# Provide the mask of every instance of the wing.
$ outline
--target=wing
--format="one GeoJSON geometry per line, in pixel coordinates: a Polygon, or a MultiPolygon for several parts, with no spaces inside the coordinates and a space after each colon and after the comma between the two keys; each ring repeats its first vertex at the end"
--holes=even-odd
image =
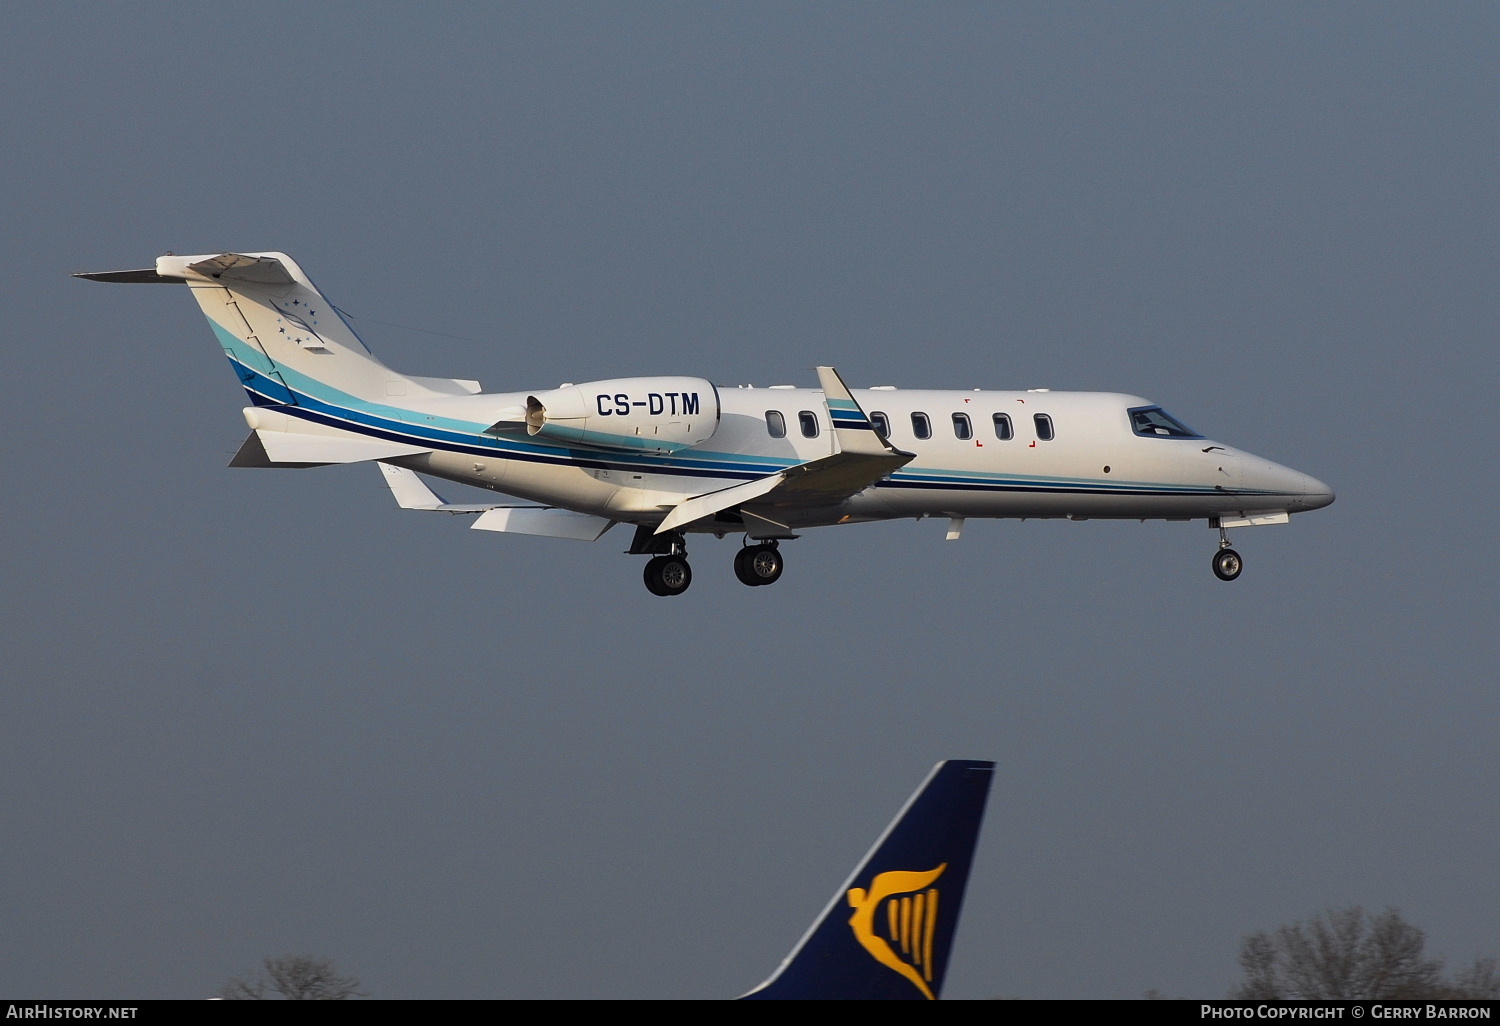
{"type": "Polygon", "coordinates": [[[595,541],[616,524],[611,520],[556,507],[497,504],[455,504],[444,502],[415,472],[380,461],[379,467],[398,505],[404,509],[445,512],[453,514],[480,514],[470,528],[478,530],[595,541]]]}
{"type": "Polygon", "coordinates": [[[779,524],[778,510],[834,505],[885,478],[914,459],[916,455],[897,450],[880,436],[833,367],[818,367],[818,371],[839,451],[766,477],[688,499],[673,508],[655,532],[659,534],[671,531],[726,510],[740,508],[755,517],[779,524]]]}

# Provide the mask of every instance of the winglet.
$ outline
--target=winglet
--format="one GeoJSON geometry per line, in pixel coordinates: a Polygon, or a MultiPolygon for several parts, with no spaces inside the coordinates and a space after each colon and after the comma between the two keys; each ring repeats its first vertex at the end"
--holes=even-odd
{"type": "Polygon", "coordinates": [[[743,998],[800,1000],[935,999],[940,996],[995,763],[986,761],[949,760],[937,765],[774,975],[743,998]]]}
{"type": "Polygon", "coordinates": [[[447,512],[456,514],[465,513],[481,513],[497,508],[497,504],[451,504],[446,502],[430,489],[417,473],[380,461],[378,465],[398,505],[404,509],[447,512]]]}
{"type": "Polygon", "coordinates": [[[842,379],[833,367],[820,366],[816,368],[841,452],[865,455],[910,455],[897,450],[881,437],[842,379]]]}
{"type": "Polygon", "coordinates": [[[380,461],[378,465],[399,507],[406,509],[433,510],[441,509],[446,503],[429,488],[416,473],[380,461]]]}

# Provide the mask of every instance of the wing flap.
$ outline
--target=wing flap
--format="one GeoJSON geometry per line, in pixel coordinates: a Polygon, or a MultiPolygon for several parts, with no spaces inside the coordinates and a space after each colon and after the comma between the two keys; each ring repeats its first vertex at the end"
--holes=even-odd
{"type": "Polygon", "coordinates": [[[595,541],[616,524],[612,520],[559,508],[539,507],[495,507],[480,515],[472,525],[471,529],[590,541],[595,541]]]}
{"type": "Polygon", "coordinates": [[[379,467],[399,506],[404,509],[447,512],[455,514],[480,513],[470,529],[591,541],[597,540],[616,523],[611,520],[560,508],[532,506],[511,506],[496,504],[454,504],[445,502],[415,472],[380,461],[379,467]]]}

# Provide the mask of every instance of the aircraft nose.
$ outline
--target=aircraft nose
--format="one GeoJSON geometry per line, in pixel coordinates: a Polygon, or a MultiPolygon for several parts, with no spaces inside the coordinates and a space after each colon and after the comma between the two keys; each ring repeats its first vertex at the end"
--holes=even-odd
{"type": "Polygon", "coordinates": [[[1303,511],[1321,508],[1330,505],[1336,497],[1330,486],[1312,476],[1258,457],[1247,457],[1242,460],[1244,467],[1244,483],[1269,497],[1273,495],[1281,496],[1290,511],[1303,511]]]}
{"type": "Polygon", "coordinates": [[[1290,510],[1303,511],[1321,508],[1330,505],[1336,497],[1330,486],[1312,476],[1284,467],[1277,466],[1276,487],[1290,498],[1290,510]]]}
{"type": "Polygon", "coordinates": [[[1302,480],[1301,495],[1296,504],[1304,510],[1316,509],[1325,507],[1335,502],[1335,494],[1332,488],[1323,482],[1306,474],[1299,474],[1302,480]]]}

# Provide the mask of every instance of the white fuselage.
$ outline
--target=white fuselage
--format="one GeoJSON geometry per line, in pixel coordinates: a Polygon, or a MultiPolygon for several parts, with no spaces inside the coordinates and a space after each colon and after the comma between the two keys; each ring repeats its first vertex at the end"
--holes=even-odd
{"type": "MultiPolygon", "coordinates": [[[[1147,400],[1126,394],[1032,391],[853,389],[855,400],[874,419],[883,414],[891,444],[917,457],[890,477],[834,505],[789,512],[795,527],[925,516],[1187,519],[1267,512],[1297,512],[1326,506],[1333,498],[1330,488],[1309,476],[1201,437],[1160,437],[1135,433],[1128,410],[1153,407],[1147,400]],[[914,415],[925,415],[929,437],[919,437],[914,415]],[[1009,420],[1009,439],[996,426],[997,413],[1009,420]],[[1038,414],[1050,421],[1052,438],[1038,424],[1038,414]]],[[[393,460],[411,469],[544,503],[634,523],[653,524],[684,499],[831,454],[836,444],[821,389],[720,387],[718,428],[704,444],[668,454],[645,456],[579,448],[525,446],[524,453],[500,440],[485,455],[468,446],[393,460]],[[785,436],[773,437],[766,414],[779,413],[785,436]]],[[[422,404],[443,417],[481,406],[485,412],[525,403],[527,393],[433,398],[422,404]]],[[[726,527],[708,521],[689,530],[724,532],[726,527]]]]}

